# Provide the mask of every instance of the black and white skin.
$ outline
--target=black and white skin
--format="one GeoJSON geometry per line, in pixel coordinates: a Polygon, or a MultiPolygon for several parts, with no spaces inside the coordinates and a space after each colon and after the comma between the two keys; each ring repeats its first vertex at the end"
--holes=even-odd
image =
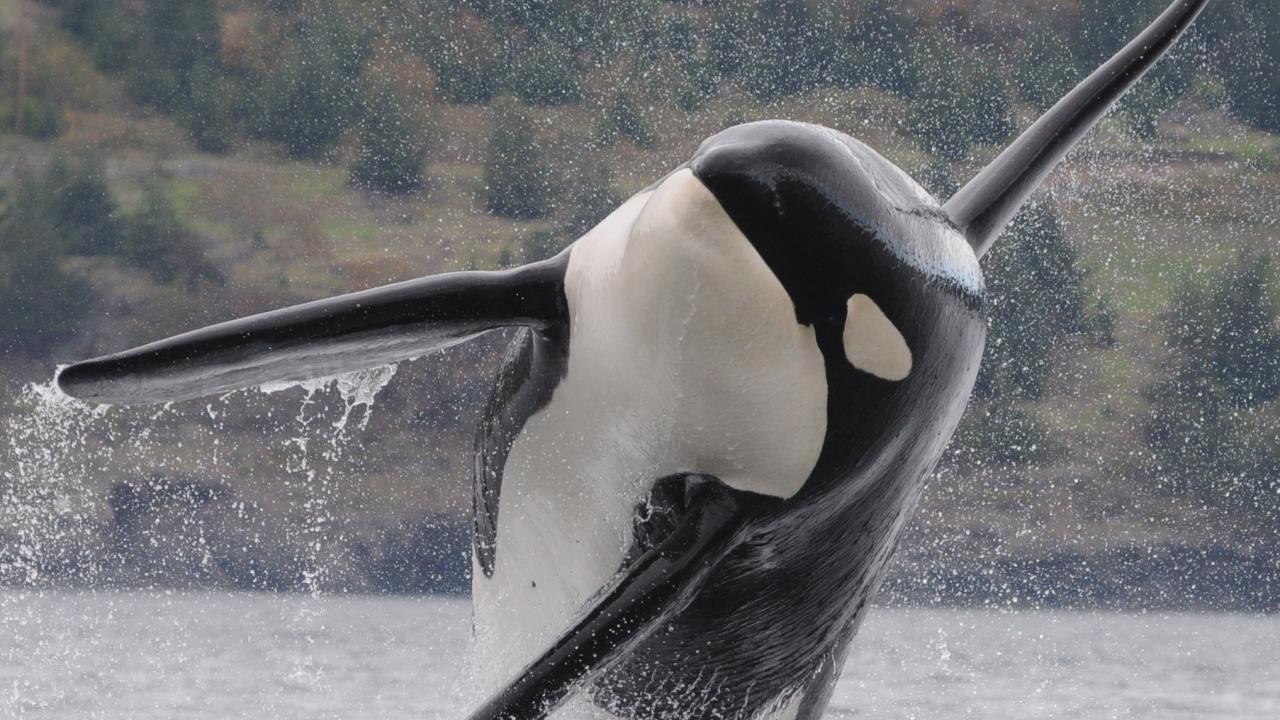
{"type": "Polygon", "coordinates": [[[410,359],[498,328],[519,327],[494,384],[475,443],[474,650],[491,695],[469,711],[472,718],[617,717],[632,720],[691,718],[816,718],[822,714],[849,647],[917,498],[960,418],[979,367],[986,329],[980,259],[1018,208],[1062,157],[1189,26],[1208,0],[1177,0],[1140,35],[1047,112],[951,199],[940,204],[900,169],[855,139],[825,127],[785,121],[756,122],[730,128],[704,141],[689,161],[629,200],[555,258],[510,270],[441,274],[227,322],[64,368],[57,381],[65,393],[97,403],[159,403],[217,394],[269,382],[298,381],[410,359]]]}

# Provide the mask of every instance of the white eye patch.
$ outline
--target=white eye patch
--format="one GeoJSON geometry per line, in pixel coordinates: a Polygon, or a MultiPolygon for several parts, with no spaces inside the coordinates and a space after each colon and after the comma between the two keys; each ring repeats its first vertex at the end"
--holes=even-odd
{"type": "Polygon", "coordinates": [[[843,334],[843,343],[847,359],[854,367],[883,379],[893,381],[903,380],[909,375],[912,367],[912,354],[903,336],[873,300],[865,294],[854,294],[847,302],[847,317],[843,334]]]}

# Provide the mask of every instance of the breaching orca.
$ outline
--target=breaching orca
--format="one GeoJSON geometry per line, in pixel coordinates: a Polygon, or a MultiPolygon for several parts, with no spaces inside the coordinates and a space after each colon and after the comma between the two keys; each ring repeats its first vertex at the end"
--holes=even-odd
{"type": "Polygon", "coordinates": [[[857,627],[922,486],[957,424],[977,373],[985,332],[980,258],[1039,181],[1190,24],[1207,0],[1177,0],[1144,32],[1060,101],[945,204],[939,204],[904,172],[852,137],[815,125],[770,120],[732,127],[706,140],[688,162],[629,200],[557,257],[507,271],[454,273],[419,279],[232,321],[64,368],[57,383],[69,395],[104,403],[165,402],[398,362],[497,328],[520,327],[501,367],[475,441],[474,622],[482,667],[498,688],[471,718],[540,718],[558,709],[570,695],[587,713],[628,718],[813,718],[821,715],[857,627]]]}

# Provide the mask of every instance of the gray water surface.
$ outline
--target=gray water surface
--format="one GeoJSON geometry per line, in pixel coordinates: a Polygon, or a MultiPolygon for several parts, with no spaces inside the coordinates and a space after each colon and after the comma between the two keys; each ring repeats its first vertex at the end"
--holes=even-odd
{"type": "MultiPolygon", "coordinates": [[[[30,593],[0,592],[0,718],[160,720],[174,718],[295,718],[311,720],[371,718],[455,719],[477,690],[468,686],[466,660],[470,602],[465,599],[189,593],[30,593]]],[[[1125,718],[1274,720],[1280,717],[1280,617],[1178,614],[1128,614],[875,608],[871,611],[838,684],[828,717],[939,720],[962,718],[1000,720],[1125,718]]]]}

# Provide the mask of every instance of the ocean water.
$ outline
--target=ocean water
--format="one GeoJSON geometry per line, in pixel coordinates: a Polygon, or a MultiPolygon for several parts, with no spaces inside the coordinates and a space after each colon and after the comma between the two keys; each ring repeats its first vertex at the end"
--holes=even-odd
{"type": "MultiPolygon", "coordinates": [[[[174,718],[455,719],[480,690],[467,683],[469,603],[466,599],[244,594],[109,592],[51,593],[0,592],[0,718],[169,720],[174,718]]],[[[1280,617],[1233,615],[1080,613],[876,608],[870,612],[835,691],[829,718],[1033,720],[1115,718],[1273,720],[1280,717],[1280,617]]]]}

